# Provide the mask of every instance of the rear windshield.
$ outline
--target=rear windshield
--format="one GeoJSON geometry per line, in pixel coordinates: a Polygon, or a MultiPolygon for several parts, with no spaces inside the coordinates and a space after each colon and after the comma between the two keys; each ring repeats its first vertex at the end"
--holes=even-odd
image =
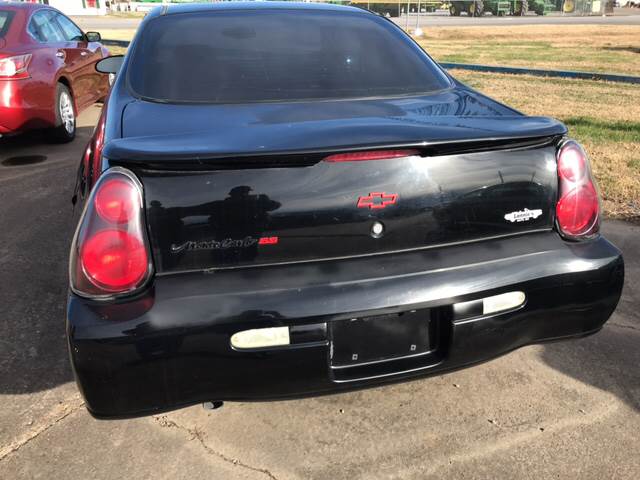
{"type": "Polygon", "coordinates": [[[14,14],[12,11],[0,10],[0,38],[4,37],[9,28],[12,19],[14,14]]]}
{"type": "Polygon", "coordinates": [[[288,10],[238,10],[168,15],[151,20],[137,40],[129,68],[129,84],[134,93],[145,98],[171,102],[237,103],[410,95],[431,92],[449,87],[449,81],[442,71],[397,28],[385,19],[359,13],[288,10]]]}

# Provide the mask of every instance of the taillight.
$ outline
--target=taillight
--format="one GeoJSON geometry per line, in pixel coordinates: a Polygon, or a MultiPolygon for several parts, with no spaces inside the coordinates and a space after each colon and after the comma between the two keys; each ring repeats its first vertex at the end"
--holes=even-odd
{"type": "Polygon", "coordinates": [[[148,267],[148,256],[144,244],[137,236],[118,229],[107,229],[98,232],[87,239],[80,249],[80,259],[85,274],[93,284],[110,292],[126,291],[135,286],[144,278],[148,267]]]}
{"type": "Polygon", "coordinates": [[[72,244],[70,263],[70,280],[72,289],[76,294],[97,298],[104,298],[116,295],[130,293],[144,286],[152,274],[152,265],[144,222],[142,186],[135,176],[125,168],[115,167],[109,170],[99,179],[90,196],[72,244]]]}
{"type": "Polygon", "coordinates": [[[381,160],[398,158],[419,155],[419,151],[412,149],[396,149],[394,150],[382,150],[366,151],[343,153],[331,155],[325,158],[324,161],[331,162],[347,162],[360,161],[381,160]]]}
{"type": "Polygon", "coordinates": [[[30,78],[27,69],[31,60],[32,56],[31,54],[14,56],[0,59],[0,78],[8,78],[13,79],[30,78]]]}
{"type": "Polygon", "coordinates": [[[582,147],[576,141],[570,140],[562,144],[557,155],[557,163],[559,182],[559,199],[556,209],[556,215],[559,231],[565,238],[574,239],[583,239],[592,237],[598,233],[600,225],[600,204],[597,189],[590,170],[588,158],[582,147]]]}
{"type": "Polygon", "coordinates": [[[128,180],[117,178],[111,178],[103,183],[96,193],[94,200],[96,210],[99,216],[106,221],[115,224],[122,224],[127,223],[137,215],[138,206],[136,196],[137,192],[133,191],[128,180]]]}

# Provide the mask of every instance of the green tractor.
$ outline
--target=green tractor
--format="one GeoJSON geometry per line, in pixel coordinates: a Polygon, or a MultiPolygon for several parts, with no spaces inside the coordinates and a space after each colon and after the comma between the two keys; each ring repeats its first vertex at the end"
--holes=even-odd
{"type": "MultiPolygon", "coordinates": [[[[399,17],[401,10],[403,11],[407,9],[407,0],[399,2],[396,0],[395,2],[387,0],[350,0],[348,4],[364,8],[387,17],[399,17]]],[[[445,2],[442,0],[420,0],[420,11],[433,12],[445,2]]],[[[417,0],[410,2],[410,8],[417,10],[418,4],[417,0]]]]}
{"type": "Polygon", "coordinates": [[[467,0],[454,0],[450,2],[449,12],[453,16],[460,16],[462,12],[466,12],[469,16],[480,17],[486,12],[490,12],[495,16],[502,16],[506,15],[523,16],[531,9],[538,15],[542,15],[548,10],[547,3],[552,3],[547,0],[467,0]]]}

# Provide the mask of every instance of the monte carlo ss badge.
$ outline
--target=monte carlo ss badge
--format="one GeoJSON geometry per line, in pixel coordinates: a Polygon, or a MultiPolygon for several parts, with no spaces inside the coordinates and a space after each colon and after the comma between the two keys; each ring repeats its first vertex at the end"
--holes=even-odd
{"type": "Polygon", "coordinates": [[[507,220],[513,223],[516,222],[522,222],[537,218],[542,215],[542,210],[538,209],[530,210],[524,207],[524,210],[512,212],[504,215],[505,220],[507,220]]]}
{"type": "Polygon", "coordinates": [[[279,243],[279,237],[275,236],[255,238],[255,237],[248,236],[242,239],[235,239],[229,238],[218,241],[219,240],[186,241],[180,244],[171,244],[171,253],[179,253],[185,251],[220,250],[224,250],[236,248],[245,248],[252,247],[256,245],[275,245],[279,243]]]}

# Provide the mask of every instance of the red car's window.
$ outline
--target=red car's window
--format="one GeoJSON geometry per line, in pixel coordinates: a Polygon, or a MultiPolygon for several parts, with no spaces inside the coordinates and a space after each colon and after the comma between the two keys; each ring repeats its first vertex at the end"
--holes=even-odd
{"type": "Polygon", "coordinates": [[[61,28],[67,40],[72,41],[80,41],[84,40],[84,35],[80,29],[69,19],[63,15],[57,13],[56,17],[57,21],[61,28]]]}
{"type": "Polygon", "coordinates": [[[65,42],[66,40],[60,28],[56,22],[51,11],[41,11],[34,14],[29,24],[28,31],[37,40],[41,42],[65,42]]]}
{"type": "Polygon", "coordinates": [[[9,28],[12,19],[14,15],[14,12],[0,10],[0,38],[4,37],[9,28]]]}

